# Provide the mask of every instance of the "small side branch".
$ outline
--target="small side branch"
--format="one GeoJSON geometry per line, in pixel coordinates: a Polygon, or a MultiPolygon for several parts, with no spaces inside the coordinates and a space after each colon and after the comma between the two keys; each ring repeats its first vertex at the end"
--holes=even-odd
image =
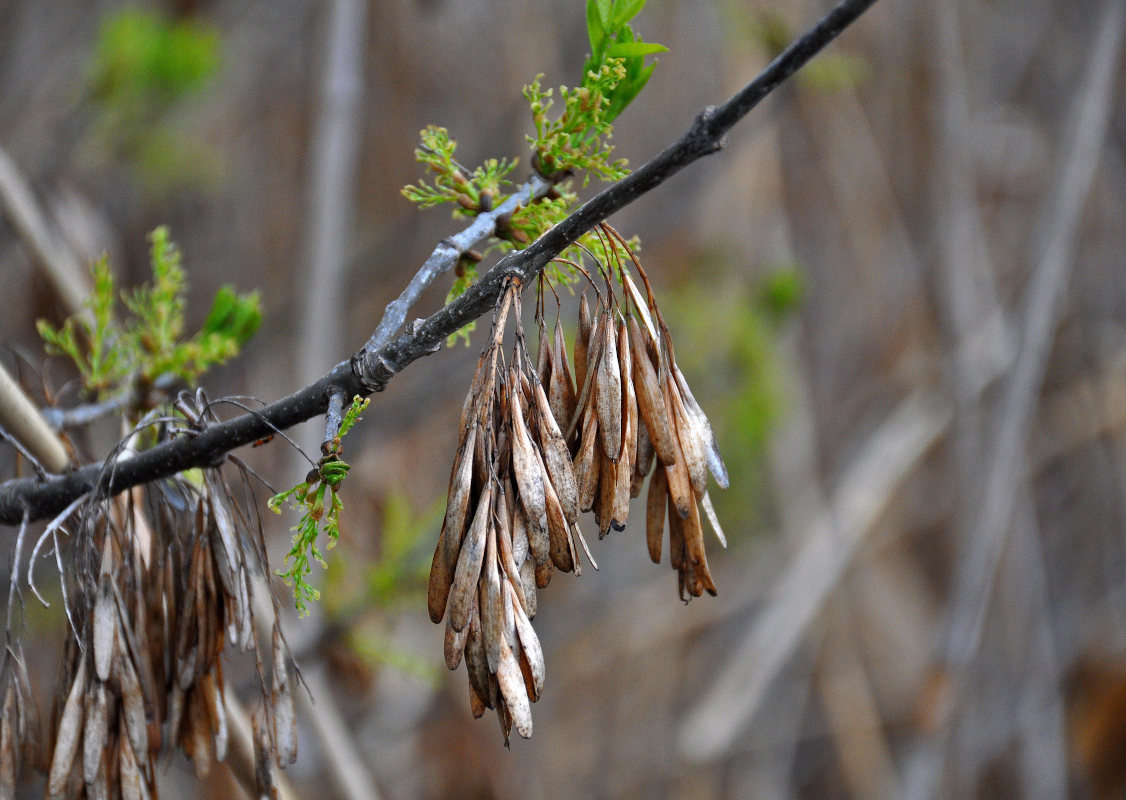
{"type": "Polygon", "coordinates": [[[385,346],[404,323],[411,307],[437,277],[453,269],[457,262],[477,244],[495,234],[500,220],[507,218],[522,206],[528,205],[548,195],[554,184],[538,175],[534,175],[502,203],[493,209],[479,214],[470,225],[457,234],[443,239],[436,247],[400,295],[386,307],[384,315],[365,347],[367,351],[376,352],[385,346]]]}

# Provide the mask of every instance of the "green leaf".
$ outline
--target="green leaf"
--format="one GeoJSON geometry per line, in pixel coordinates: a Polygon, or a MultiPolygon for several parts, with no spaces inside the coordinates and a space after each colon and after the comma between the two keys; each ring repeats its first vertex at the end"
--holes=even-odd
{"type": "Polygon", "coordinates": [[[598,63],[601,59],[606,36],[599,0],[587,0],[586,16],[588,36],[591,47],[591,61],[598,63]]]}
{"type": "Polygon", "coordinates": [[[611,15],[613,0],[595,0],[596,10],[604,27],[608,26],[611,15]]]}
{"type": "Polygon", "coordinates": [[[619,28],[632,19],[644,8],[647,0],[615,0],[612,12],[608,25],[612,28],[619,28]]]}
{"type": "Polygon", "coordinates": [[[205,336],[215,334],[227,339],[233,339],[241,346],[258,330],[262,319],[259,294],[255,292],[240,294],[229,285],[225,285],[218,290],[201,332],[205,336]]]}
{"type": "Polygon", "coordinates": [[[657,53],[668,52],[668,48],[666,46],[656,43],[636,41],[637,42],[620,42],[613,45],[608,49],[606,53],[608,57],[629,58],[639,57],[657,53]]]}

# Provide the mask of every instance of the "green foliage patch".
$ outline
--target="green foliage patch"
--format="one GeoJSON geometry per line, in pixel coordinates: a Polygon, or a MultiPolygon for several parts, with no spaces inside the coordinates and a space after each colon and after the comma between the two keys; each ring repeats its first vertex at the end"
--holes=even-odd
{"type": "Polygon", "coordinates": [[[338,489],[350,470],[350,466],[340,458],[342,440],[352,428],[370,401],[357,395],[345,413],[339,431],[328,450],[303,482],[270,498],[267,506],[279,515],[285,503],[302,512],[299,522],[293,529],[292,545],[283,562],[283,569],[278,571],[285,583],[293,588],[296,608],[302,616],[308,614],[308,604],[320,599],[320,592],[308,582],[307,578],[312,570],[312,560],[326,568],[326,561],[317,543],[321,533],[325,535],[325,550],[333,548],[339,539],[339,515],[344,505],[338,495],[338,489]]]}
{"type": "Polygon", "coordinates": [[[179,248],[171,241],[167,228],[162,226],[150,234],[152,281],[129,292],[119,292],[105,256],[94,263],[91,270],[95,293],[86,301],[87,313],[68,318],[58,329],[42,318],[36,325],[49,354],[67,356],[77,367],[86,391],[103,397],[134,381],[147,385],[167,374],[193,385],[203,372],[234,357],[262,322],[258,292],[240,293],[226,285],[217,294],[202,329],[190,337],[184,339],[187,284],[179,248]],[[116,302],[120,294],[128,314],[122,321],[116,317],[116,302]]]}
{"type": "MultiPolygon", "coordinates": [[[[575,87],[543,88],[541,74],[524,88],[535,134],[526,136],[532,153],[531,165],[540,175],[556,184],[552,195],[522,205],[506,219],[498,220],[497,230],[486,251],[505,251],[525,246],[570,214],[578,199],[568,179],[578,177],[585,188],[592,175],[604,181],[617,181],[629,174],[627,161],[613,158],[612,123],[645,86],[657,62],[646,63],[647,57],[668,50],[665,46],[644,41],[630,24],[645,5],[645,0],[588,0],[585,14],[591,50],[584,65],[580,84],[575,87]],[[563,109],[553,115],[557,96],[563,109]]],[[[454,156],[457,144],[445,128],[431,125],[421,132],[416,158],[432,178],[402,188],[402,195],[423,209],[449,205],[455,218],[470,218],[495,207],[509,198],[510,176],[518,159],[489,159],[473,170],[460,165],[454,156]]],[[[596,235],[588,234],[544,271],[551,284],[571,287],[583,274],[565,262],[586,263],[588,272],[599,268],[585,257],[601,249],[596,235]]],[[[475,264],[461,261],[446,303],[458,298],[479,277],[475,264]]],[[[460,337],[467,343],[476,323],[472,322],[448,339],[451,345],[460,337]]]]}

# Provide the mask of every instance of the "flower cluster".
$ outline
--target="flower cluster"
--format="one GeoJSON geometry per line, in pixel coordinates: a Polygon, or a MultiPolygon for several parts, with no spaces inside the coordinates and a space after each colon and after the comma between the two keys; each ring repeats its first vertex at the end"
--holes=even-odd
{"type": "Polygon", "coordinates": [[[709,469],[722,488],[729,483],[712,430],[676,364],[672,342],[641,265],[627,243],[607,224],[597,231],[607,265],[596,258],[605,290],[575,261],[568,265],[584,273],[598,296],[593,316],[585,292],[581,298],[573,360],[569,360],[563,328],[558,320],[550,337],[543,315],[545,278],[539,278],[537,313],[540,346],[534,365],[528,353],[520,313],[520,282],[510,282],[497,301],[490,340],[483,351],[461,415],[459,444],[451,472],[446,512],[432,564],[427,602],[433,622],[446,621],[445,660],[451,670],[466,662],[473,715],[479,718],[488,707],[497,711],[506,741],[513,726],[525,738],[533,732],[530,705],[541,696],[545,672],[542,649],[531,624],[536,612],[536,590],[547,585],[555,569],[581,574],[580,549],[597,569],[578,524],[579,513],[593,511],[600,538],[627,525],[631,499],[637,497],[651,472],[647,505],[647,540],[650,557],[660,563],[667,507],[670,559],[682,598],[716,592],[704,549],[699,503],[723,541],[706,489],[709,469]],[[505,360],[504,334],[509,316],[515,319],[515,340],[510,361],[505,360]],[[643,297],[622,258],[623,253],[645,284],[643,297]]]}

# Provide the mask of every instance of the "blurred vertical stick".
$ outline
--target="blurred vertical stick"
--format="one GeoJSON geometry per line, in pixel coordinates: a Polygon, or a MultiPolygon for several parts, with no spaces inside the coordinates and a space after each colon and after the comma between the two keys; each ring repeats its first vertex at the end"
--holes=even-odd
{"type": "Polygon", "coordinates": [[[39,262],[62,302],[65,312],[70,315],[82,313],[84,301],[91,291],[85,273],[69,248],[53,233],[48,219],[36,201],[28,183],[4,149],[0,147],[0,209],[9,219],[35,259],[39,262]]]}
{"type": "Polygon", "coordinates": [[[970,538],[957,566],[950,610],[943,635],[943,662],[956,671],[971,660],[978,644],[995,570],[1012,514],[1018,486],[1025,472],[1025,447],[1068,278],[1079,218],[1096,169],[1114,98],[1114,81],[1126,15],[1126,0],[1108,0],[1099,21],[1094,45],[1067,124],[1061,166],[1031,249],[1038,254],[1022,318],[1020,344],[1012,372],[1007,380],[984,467],[982,500],[969,526],[970,538]]]}
{"type": "Polygon", "coordinates": [[[365,765],[365,761],[350,733],[349,727],[332,695],[330,679],[323,661],[318,659],[303,668],[302,675],[307,691],[297,691],[297,698],[303,713],[312,725],[331,779],[342,797],[348,800],[379,800],[380,794],[365,765]]]}
{"type": "Polygon", "coordinates": [[[801,642],[805,632],[843,576],[867,532],[904,479],[930,447],[942,436],[949,422],[950,409],[932,395],[920,392],[906,398],[861,448],[845,472],[828,505],[819,512],[800,551],[771,590],[769,600],[744,639],[720,669],[712,687],[685,722],[678,739],[681,754],[690,759],[703,762],[723,754],[758,710],[767,689],[801,642]]]}
{"type": "Polygon", "coordinates": [[[297,381],[303,384],[312,382],[337,360],[339,352],[344,350],[340,308],[344,298],[348,250],[354,214],[354,186],[360,141],[366,8],[363,0],[334,0],[329,7],[319,94],[307,180],[309,188],[305,244],[301,270],[294,283],[304,300],[298,340],[297,381]]]}
{"type": "Polygon", "coordinates": [[[1067,721],[1063,695],[1064,677],[1052,627],[1052,611],[1047,569],[1030,488],[1026,483],[1014,516],[1010,568],[1005,571],[1007,580],[1022,582],[1029,601],[1021,619],[1013,624],[1023,623],[1029,637],[1025,676],[1018,700],[1019,711],[1014,722],[1021,746],[1021,775],[1025,800],[1049,800],[1068,796],[1068,775],[1066,729],[1067,721]]]}
{"type": "Polygon", "coordinates": [[[0,425],[48,471],[58,473],[66,469],[69,463],[65,447],[58,435],[49,426],[35,405],[19,385],[9,374],[4,365],[0,363],[0,425]]]}
{"type": "MultiPolygon", "coordinates": [[[[0,211],[10,220],[20,237],[53,285],[68,314],[81,314],[89,288],[77,260],[64,243],[53,234],[46,215],[36,200],[25,178],[4,150],[0,147],[0,211]]],[[[43,418],[38,409],[4,367],[0,364],[0,424],[50,472],[62,472],[69,462],[64,445],[43,418]]]]}
{"type": "MultiPolygon", "coordinates": [[[[366,4],[361,0],[333,0],[329,9],[309,171],[309,190],[306,242],[301,272],[294,284],[302,288],[304,302],[297,348],[297,382],[310,383],[322,375],[343,349],[343,328],[347,259],[354,214],[354,194],[361,132],[366,4]]],[[[342,796],[352,800],[378,800],[378,792],[330,692],[324,666],[315,655],[304,670],[305,684],[317,698],[315,706],[305,692],[297,692],[305,718],[310,721],[327,768],[342,796]]]]}
{"type": "Polygon", "coordinates": [[[974,470],[981,456],[979,436],[981,391],[1002,365],[1006,369],[1012,362],[1014,343],[999,302],[976,193],[970,138],[973,128],[967,104],[964,56],[959,27],[958,0],[940,0],[933,4],[937,137],[935,172],[935,204],[938,221],[940,264],[937,274],[936,306],[947,334],[954,405],[953,427],[957,493],[963,507],[956,509],[957,523],[964,526],[975,483],[974,470]]]}
{"type": "Polygon", "coordinates": [[[1094,43],[1066,123],[1060,165],[1033,240],[1032,252],[1037,254],[1020,323],[1020,342],[1014,366],[1006,383],[983,461],[981,501],[972,512],[967,540],[957,563],[951,598],[942,634],[939,657],[948,689],[944,718],[937,721],[938,730],[918,747],[910,759],[906,786],[908,798],[929,798],[937,795],[950,738],[951,711],[957,704],[961,677],[977,651],[998,565],[1026,468],[1025,448],[1068,278],[1079,218],[1098,163],[1114,97],[1114,82],[1126,15],[1126,0],[1108,0],[1095,28],[1094,43]]]}
{"type": "MultiPolygon", "coordinates": [[[[817,684],[828,719],[846,783],[854,798],[894,798],[900,795],[898,778],[888,741],[884,733],[873,690],[858,648],[856,632],[846,600],[827,609],[827,622],[817,684]]],[[[847,589],[841,593],[847,598],[847,589]]]]}

